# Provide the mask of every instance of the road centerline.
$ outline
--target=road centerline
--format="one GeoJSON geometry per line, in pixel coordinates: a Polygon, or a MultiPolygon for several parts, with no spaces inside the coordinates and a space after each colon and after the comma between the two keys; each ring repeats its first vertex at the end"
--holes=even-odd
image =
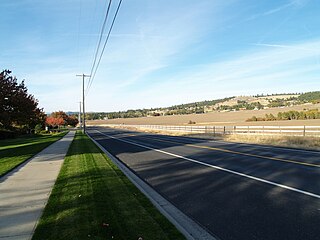
{"type": "Polygon", "coordinates": [[[130,144],[138,146],[147,149],[161,153],[185,160],[205,166],[219,170],[226,172],[243,177],[244,177],[267,184],[282,188],[288,190],[320,199],[320,195],[289,186],[264,179],[246,174],[229,169],[210,164],[193,159],[179,155],[151,147],[134,142],[122,139],[117,138],[103,133],[97,130],[94,130],[97,132],[109,138],[124,142],[130,144]]]}

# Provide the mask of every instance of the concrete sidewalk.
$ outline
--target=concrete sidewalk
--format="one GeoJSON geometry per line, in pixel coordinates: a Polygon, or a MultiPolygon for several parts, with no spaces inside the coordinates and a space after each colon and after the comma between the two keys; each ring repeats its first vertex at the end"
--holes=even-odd
{"type": "Polygon", "coordinates": [[[27,162],[8,174],[4,176],[0,179],[0,239],[22,239],[31,239],[35,228],[38,221],[46,204],[61,167],[65,156],[68,150],[70,144],[74,138],[75,132],[73,131],[68,133],[65,137],[54,143],[39,153],[27,162]]]}

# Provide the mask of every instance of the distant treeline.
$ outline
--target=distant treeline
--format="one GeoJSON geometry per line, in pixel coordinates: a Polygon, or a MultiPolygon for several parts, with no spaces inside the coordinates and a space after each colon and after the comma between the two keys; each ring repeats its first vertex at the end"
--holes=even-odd
{"type": "MultiPolygon", "coordinates": [[[[160,108],[142,109],[131,110],[114,112],[100,112],[86,113],[86,119],[89,120],[107,119],[124,118],[135,118],[151,116],[172,115],[196,114],[200,114],[205,112],[205,107],[212,106],[216,104],[225,102],[234,98],[235,97],[227,97],[227,98],[205,101],[196,102],[192,103],[176,105],[169,107],[160,108]]],[[[297,105],[309,102],[314,103],[320,103],[320,91],[313,92],[302,93],[299,97],[296,93],[284,94],[272,94],[268,95],[260,94],[253,97],[263,97],[285,95],[297,95],[286,99],[278,99],[270,100],[267,107],[282,107],[286,106],[297,105]]],[[[236,105],[230,106],[226,105],[222,105],[218,106],[216,110],[238,110],[245,109],[250,110],[257,109],[261,109],[265,107],[260,102],[248,103],[245,101],[238,101],[236,105]]]]}
{"type": "Polygon", "coordinates": [[[170,115],[177,115],[190,114],[194,113],[199,114],[204,113],[204,107],[214,105],[231,99],[234,97],[230,97],[226,98],[208,101],[204,101],[185,104],[175,105],[170,107],[164,108],[139,109],[115,112],[106,112],[90,113],[86,113],[86,120],[94,120],[108,118],[108,119],[123,118],[134,118],[151,116],[170,115]]]}
{"type": "Polygon", "coordinates": [[[298,98],[300,101],[308,102],[319,103],[320,101],[320,91],[315,91],[313,92],[308,92],[300,95],[298,98]]]}
{"type": "Polygon", "coordinates": [[[246,101],[242,101],[238,100],[236,105],[231,106],[227,105],[221,105],[216,109],[219,110],[234,110],[238,111],[242,109],[250,110],[259,109],[263,109],[264,106],[259,102],[247,103],[246,101]]]}
{"type": "Polygon", "coordinates": [[[246,120],[247,122],[258,121],[267,121],[286,120],[297,120],[316,119],[320,119],[320,113],[318,109],[311,109],[313,110],[301,111],[295,111],[279,112],[276,117],[272,114],[265,114],[265,117],[258,117],[254,116],[246,120]]]}

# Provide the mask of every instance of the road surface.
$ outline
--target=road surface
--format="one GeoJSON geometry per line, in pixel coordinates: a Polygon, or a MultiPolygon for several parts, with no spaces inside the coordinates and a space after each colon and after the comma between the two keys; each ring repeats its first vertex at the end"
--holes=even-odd
{"type": "Polygon", "coordinates": [[[245,240],[256,239],[263,240],[290,239],[309,240],[320,239],[320,152],[261,146],[257,145],[232,143],[217,141],[141,133],[124,130],[105,128],[89,128],[88,132],[90,136],[100,143],[104,148],[124,163],[142,179],[184,213],[198,223],[214,236],[223,240],[245,240]]]}

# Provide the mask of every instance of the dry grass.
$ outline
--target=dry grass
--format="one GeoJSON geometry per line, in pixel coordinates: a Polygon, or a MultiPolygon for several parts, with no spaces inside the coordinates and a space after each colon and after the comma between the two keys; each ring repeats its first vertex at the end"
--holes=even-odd
{"type": "Polygon", "coordinates": [[[235,142],[250,143],[266,145],[279,146],[294,148],[320,150],[320,138],[318,137],[313,137],[291,136],[272,136],[252,135],[227,135],[223,137],[223,140],[228,141],[235,142]]]}
{"type": "MultiPolygon", "coordinates": [[[[212,134],[194,134],[179,132],[168,131],[162,130],[149,130],[143,129],[143,130],[133,127],[121,127],[123,129],[131,130],[133,131],[144,132],[174,136],[181,136],[197,138],[201,138],[215,140],[221,140],[231,142],[247,143],[256,144],[276,146],[304,149],[315,150],[320,150],[320,138],[318,137],[287,136],[267,135],[240,134],[224,135],[213,136],[212,134]]],[[[120,128],[120,127],[113,127],[116,128],[120,128]]]]}
{"type": "MultiPolygon", "coordinates": [[[[146,117],[140,118],[114,119],[106,120],[88,121],[88,125],[96,126],[104,124],[115,124],[138,125],[189,125],[188,122],[193,120],[198,125],[231,126],[311,126],[320,126],[320,119],[302,120],[276,121],[245,122],[245,120],[254,116],[259,117],[263,117],[267,114],[271,113],[275,115],[279,112],[289,111],[292,110],[301,111],[305,109],[320,109],[320,104],[307,104],[303,105],[281,108],[273,108],[255,111],[253,110],[247,110],[235,112],[214,112],[203,114],[177,115],[173,116],[146,117]]],[[[143,130],[131,127],[125,129],[137,131],[156,133],[178,136],[185,136],[198,137],[212,139],[218,139],[228,141],[251,143],[298,148],[320,150],[320,138],[307,137],[285,136],[250,135],[229,135],[217,137],[207,134],[195,134],[176,132],[161,130],[143,130]]]]}

